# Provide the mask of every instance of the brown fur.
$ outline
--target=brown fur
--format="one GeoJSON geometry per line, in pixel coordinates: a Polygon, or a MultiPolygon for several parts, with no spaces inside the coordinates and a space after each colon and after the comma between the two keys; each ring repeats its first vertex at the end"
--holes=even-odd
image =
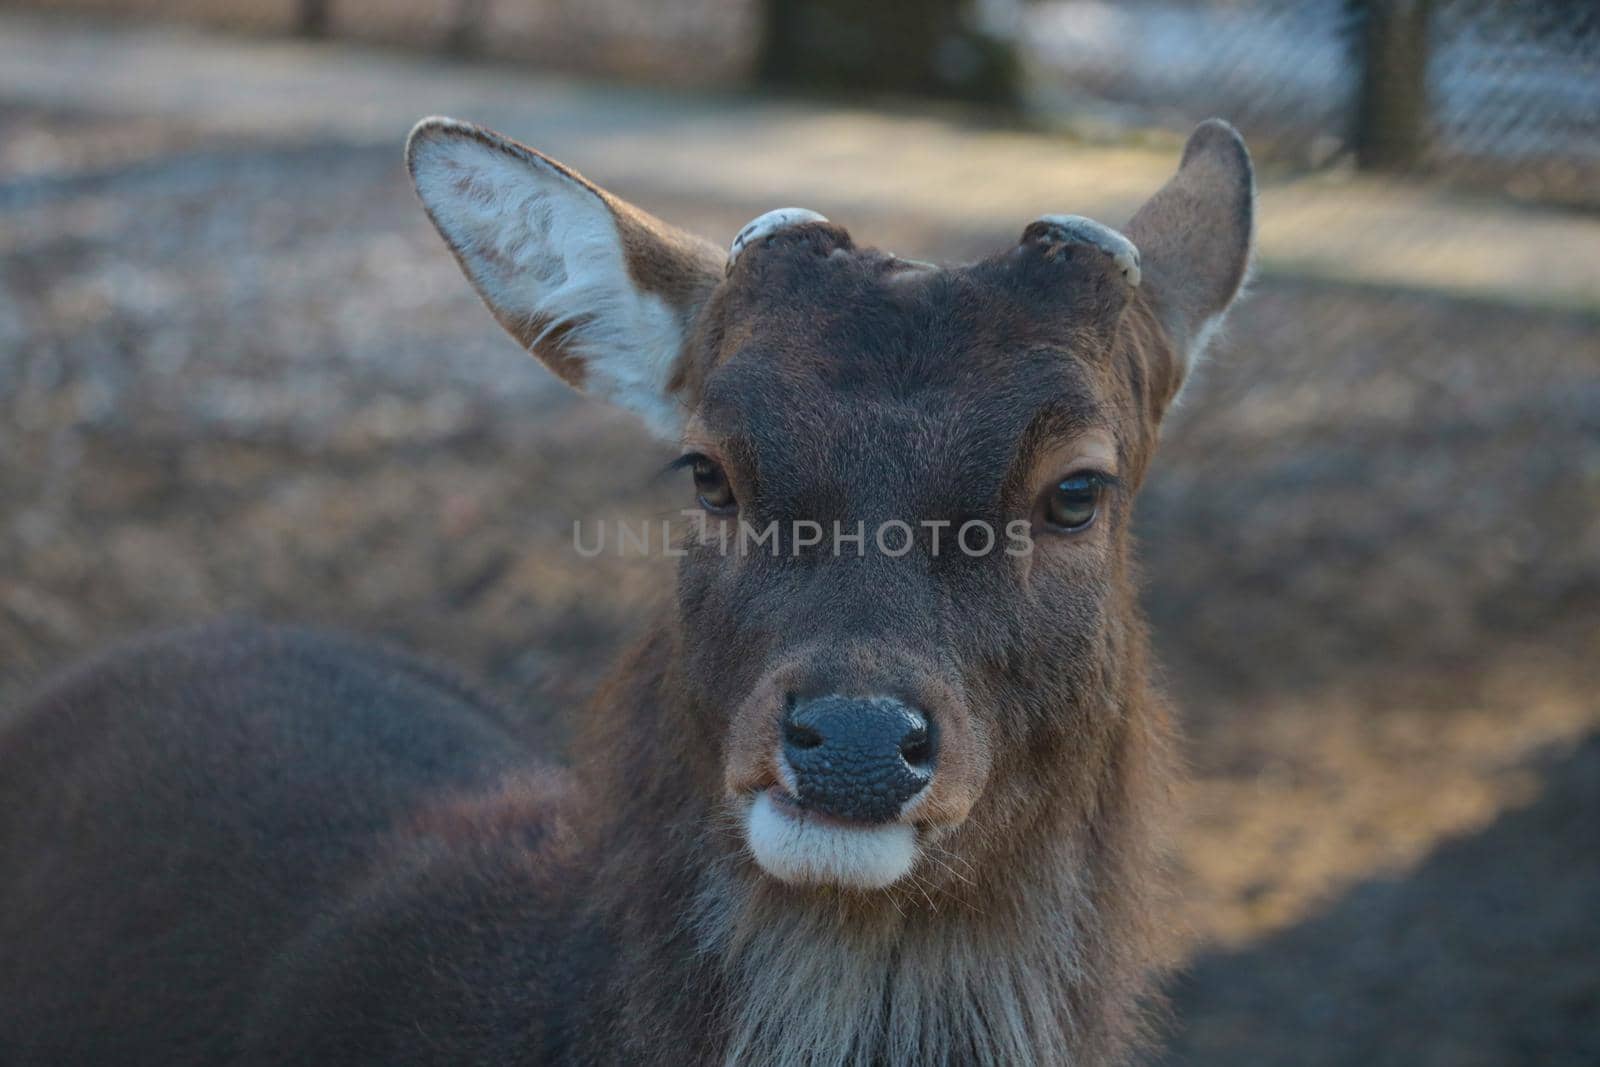
{"type": "MultiPolygon", "coordinates": [[[[501,725],[502,713],[460,685],[403,659],[315,635],[234,626],[136,648],[51,689],[0,728],[0,870],[33,870],[0,886],[0,1046],[28,1050],[38,1062],[485,1064],[1098,1064],[1122,1061],[1143,1037],[1164,934],[1161,826],[1174,778],[1171,714],[1152,688],[1129,532],[1132,504],[1200,335],[1235,295],[1249,251],[1249,163],[1231,130],[1210,124],[1197,133],[1178,175],[1133,222],[1150,284],[1132,289],[1098,248],[1031,226],[1017,245],[970,267],[912,270],[825,222],[791,226],[744,251],[724,279],[716,254],[547,161],[603,199],[616,217],[633,283],[665,299],[683,321],[684,346],[669,387],[690,414],[686,439],[724,465],[746,521],[1004,520],[1030,516],[1068,462],[1099,453],[1120,482],[1083,534],[1035,532],[1031,556],[934,554],[926,529],[904,559],[807,551],[727,556],[693,537],[680,567],[678,598],[581,713],[570,776],[543,769],[501,725]],[[779,714],[790,696],[895,693],[940,728],[936,778],[911,811],[923,850],[910,875],[881,891],[791,886],[762,872],[742,840],[742,804],[775,781],[779,714]],[[101,965],[117,968],[115,986],[93,1002],[73,997],[101,965]]],[[[511,330],[568,381],[583,382],[557,334],[511,330]]],[[[458,126],[447,135],[478,137],[527,162],[532,151],[458,126]]]]}

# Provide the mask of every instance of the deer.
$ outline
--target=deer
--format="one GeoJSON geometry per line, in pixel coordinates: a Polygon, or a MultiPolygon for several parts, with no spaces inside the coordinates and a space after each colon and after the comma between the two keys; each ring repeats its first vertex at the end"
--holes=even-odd
{"type": "Polygon", "coordinates": [[[1153,1040],[1171,921],[1166,867],[1177,770],[1174,714],[1154,682],[1129,526],[1165,417],[1245,280],[1253,245],[1254,177],[1243,139],[1219,119],[1194,130],[1175,173],[1120,230],[1076,215],[1042,216],[1003,250],[970,264],[935,265],[855,244],[846,229],[805,208],[761,214],[725,248],[673,228],[535,150],[468,122],[428,118],[411,132],[405,157],[424,210],[494,317],[570,386],[631,410],[680,451],[688,509],[674,597],[578,711],[569,759],[559,763],[523,739],[516,710],[424,658],[344,634],[233,618],[132,641],[51,679],[0,720],[0,1059],[9,1064],[471,1064],[1072,1065],[1121,1063],[1153,1040]],[[728,523],[777,534],[744,552],[716,535],[728,523]],[[795,532],[799,523],[843,524],[843,545],[795,532]]]}

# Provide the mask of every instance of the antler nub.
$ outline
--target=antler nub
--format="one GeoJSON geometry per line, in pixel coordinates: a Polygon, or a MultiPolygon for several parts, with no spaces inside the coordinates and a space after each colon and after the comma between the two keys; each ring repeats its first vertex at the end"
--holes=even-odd
{"type": "Polygon", "coordinates": [[[1092,244],[1111,256],[1114,263],[1130,286],[1137,287],[1141,280],[1140,254],[1136,246],[1123,234],[1097,221],[1078,215],[1045,215],[1036,220],[1060,232],[1062,240],[1092,244]]]}
{"type": "Polygon", "coordinates": [[[729,253],[729,263],[730,267],[746,247],[779,230],[806,223],[829,222],[824,216],[808,209],[792,207],[769,211],[754,219],[741,229],[732,242],[729,253]]]}

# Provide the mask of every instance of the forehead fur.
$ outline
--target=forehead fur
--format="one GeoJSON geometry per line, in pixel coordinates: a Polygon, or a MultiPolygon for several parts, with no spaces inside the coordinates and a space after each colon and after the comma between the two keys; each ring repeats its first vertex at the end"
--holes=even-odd
{"type": "MultiPolygon", "coordinates": [[[[1076,405],[1083,420],[1094,417],[1094,381],[1106,365],[1122,303],[1103,282],[1104,269],[1077,269],[1020,246],[971,265],[940,267],[906,261],[874,249],[858,249],[833,237],[838,228],[819,223],[810,237],[748,255],[710,303],[706,336],[707,386],[702,397],[703,415],[715,419],[774,405],[782,398],[805,409],[959,402],[966,406],[1004,404],[1009,408],[1076,405]]],[[[823,410],[806,410],[805,417],[823,416],[823,410]]]]}
{"type": "Polygon", "coordinates": [[[948,486],[950,507],[971,507],[993,500],[1031,437],[1125,424],[1126,382],[1113,357],[1122,301],[1107,301],[1097,274],[1021,248],[969,265],[937,268],[834,242],[823,232],[785,247],[754,250],[711,301],[702,359],[708,364],[698,406],[702,424],[716,436],[737,442],[768,487],[796,491],[809,484],[881,484],[892,468],[922,487],[948,486]]]}

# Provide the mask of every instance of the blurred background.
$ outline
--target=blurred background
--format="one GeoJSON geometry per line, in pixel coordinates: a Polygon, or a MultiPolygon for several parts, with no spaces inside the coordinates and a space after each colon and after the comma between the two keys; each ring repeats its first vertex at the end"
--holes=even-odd
{"type": "Polygon", "coordinates": [[[547,151],[664,218],[724,243],[754,214],[791,202],[820,210],[869,242],[920,258],[969,258],[1011,242],[1037,214],[1072,211],[1119,223],[1170,174],[1189,126],[1216,113],[1242,128],[1259,160],[1261,255],[1254,289],[1171,422],[1139,515],[1149,608],[1168,687],[1184,711],[1192,770],[1177,836],[1187,938],[1164,1063],[1432,1065],[1600,1064],[1600,15],[1591,0],[1216,0],[1209,2],[958,0],[58,0],[0,10],[0,703],[52,668],[126,633],[231,612],[346,626],[461,664],[528,709],[528,731],[559,750],[561,718],[672,590],[671,560],[576,557],[571,522],[673,512],[687,490],[652,478],[670,454],[629,420],[571,394],[497,330],[422,217],[399,164],[409,124],[436,111],[487,123],[547,151]]]}

